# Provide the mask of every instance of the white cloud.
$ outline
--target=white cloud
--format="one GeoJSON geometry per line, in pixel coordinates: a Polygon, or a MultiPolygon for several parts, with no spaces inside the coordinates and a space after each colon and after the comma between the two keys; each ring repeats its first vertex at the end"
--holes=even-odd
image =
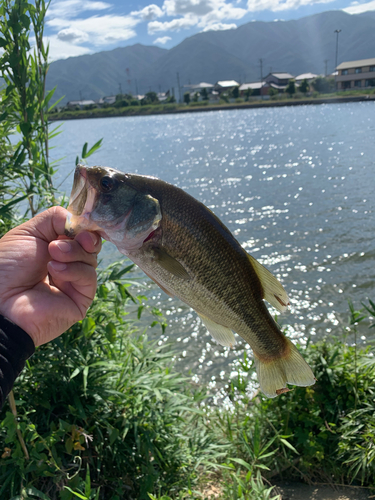
{"type": "Polygon", "coordinates": [[[158,5],[152,4],[148,6],[147,6],[141,10],[137,11],[131,12],[130,16],[137,16],[141,17],[142,20],[146,21],[150,21],[155,19],[164,15],[164,12],[157,6],[158,5]]]}
{"type": "Polygon", "coordinates": [[[302,6],[311,5],[319,3],[329,3],[334,0],[248,0],[247,5],[247,9],[251,12],[269,10],[274,12],[278,11],[289,10],[293,10],[297,9],[302,6]]]}
{"type": "Polygon", "coordinates": [[[166,43],[170,40],[172,39],[172,38],[168,36],[163,36],[165,37],[160,37],[155,40],[154,40],[153,44],[160,44],[164,45],[166,43]]]}
{"type": "Polygon", "coordinates": [[[89,37],[88,37],[87,33],[84,32],[73,28],[65,28],[67,29],[60,30],[57,35],[57,38],[62,41],[66,42],[75,43],[82,43],[87,41],[89,37]]]}
{"type": "Polygon", "coordinates": [[[89,48],[77,45],[63,41],[55,35],[45,37],[45,44],[50,43],[49,58],[49,62],[60,59],[65,59],[69,57],[74,57],[78,56],[93,53],[89,48]]]}
{"type": "Polygon", "coordinates": [[[214,23],[210,25],[207,25],[203,30],[203,32],[210,31],[216,31],[223,30],[236,29],[237,27],[237,25],[233,23],[231,24],[218,23],[214,23]]]}
{"type": "Polygon", "coordinates": [[[205,30],[216,29],[229,29],[235,27],[234,24],[228,24],[221,22],[230,19],[240,19],[246,15],[248,11],[242,8],[234,7],[232,3],[226,3],[226,0],[165,0],[162,8],[166,15],[171,17],[182,16],[169,21],[162,22],[158,21],[153,21],[148,24],[148,33],[153,34],[165,31],[179,31],[182,29],[188,29],[197,26],[205,30]]]}
{"type": "Polygon", "coordinates": [[[98,46],[110,44],[114,42],[124,41],[136,36],[136,33],[133,28],[141,21],[130,16],[103,15],[105,16],[94,16],[84,19],[67,20],[63,18],[54,18],[47,21],[48,27],[58,29],[60,33],[65,30],[69,32],[79,32],[87,36],[86,41],[94,46],[98,46]]]}
{"type": "Polygon", "coordinates": [[[47,11],[47,17],[57,17],[72,18],[76,17],[80,13],[86,11],[99,11],[111,8],[112,6],[111,4],[100,1],[80,0],[68,0],[54,1],[52,0],[51,4],[47,11]]]}
{"type": "Polygon", "coordinates": [[[345,12],[349,14],[358,14],[366,12],[375,10],[375,0],[373,0],[367,3],[361,4],[357,2],[353,2],[350,7],[349,7],[342,9],[345,12]]]}
{"type": "Polygon", "coordinates": [[[181,18],[175,19],[171,21],[162,22],[158,21],[153,21],[148,24],[148,34],[152,35],[158,32],[167,31],[179,31],[182,29],[186,29],[190,28],[194,26],[198,23],[198,18],[195,16],[187,16],[181,18]]]}
{"type": "Polygon", "coordinates": [[[173,16],[191,14],[198,16],[203,16],[210,12],[216,8],[217,3],[222,3],[221,1],[217,2],[214,0],[164,0],[163,8],[169,16],[173,16]]]}
{"type": "Polygon", "coordinates": [[[100,14],[92,15],[95,12],[112,9],[113,6],[109,3],[101,1],[81,0],[65,0],[53,1],[47,13],[46,27],[48,31],[50,43],[50,53],[52,59],[63,58],[85,54],[93,52],[93,47],[101,47],[127,40],[136,36],[135,26],[141,22],[141,17],[136,17],[129,15],[100,14]],[[87,12],[91,15],[85,18],[87,12]]]}

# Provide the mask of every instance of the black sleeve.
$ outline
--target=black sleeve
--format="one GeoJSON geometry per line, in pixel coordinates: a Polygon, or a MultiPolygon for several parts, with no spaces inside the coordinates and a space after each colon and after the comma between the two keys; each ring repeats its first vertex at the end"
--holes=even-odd
{"type": "Polygon", "coordinates": [[[24,367],[27,359],[34,353],[35,349],[34,343],[30,336],[22,329],[6,318],[0,315],[0,411],[3,406],[6,397],[12,389],[15,380],[24,367]]]}

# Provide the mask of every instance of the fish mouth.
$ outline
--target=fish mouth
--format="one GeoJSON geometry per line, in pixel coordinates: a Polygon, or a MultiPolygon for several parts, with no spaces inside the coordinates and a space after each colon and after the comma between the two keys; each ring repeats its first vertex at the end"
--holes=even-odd
{"type": "Polygon", "coordinates": [[[81,215],[82,212],[87,199],[88,183],[87,175],[85,167],[82,165],[78,164],[75,169],[73,185],[70,198],[69,200],[68,211],[75,215],[81,215]]]}
{"type": "Polygon", "coordinates": [[[70,237],[74,237],[79,232],[87,228],[90,223],[90,215],[95,206],[97,194],[95,190],[91,185],[88,178],[86,166],[78,164],[75,170],[72,190],[67,209],[69,213],[66,220],[65,227],[65,234],[70,237]]]}

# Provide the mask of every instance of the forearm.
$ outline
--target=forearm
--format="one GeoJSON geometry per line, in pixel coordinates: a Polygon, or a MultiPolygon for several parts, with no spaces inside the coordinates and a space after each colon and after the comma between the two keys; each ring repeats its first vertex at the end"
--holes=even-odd
{"type": "Polygon", "coordinates": [[[22,329],[7,319],[0,315],[0,411],[6,398],[13,386],[15,380],[24,367],[27,359],[34,353],[35,349],[34,343],[30,336],[22,329]]]}

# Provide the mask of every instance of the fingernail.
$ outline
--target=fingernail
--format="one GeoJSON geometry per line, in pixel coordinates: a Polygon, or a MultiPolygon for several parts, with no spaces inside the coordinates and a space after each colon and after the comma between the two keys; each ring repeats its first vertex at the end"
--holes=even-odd
{"type": "Polygon", "coordinates": [[[60,251],[64,253],[68,253],[72,248],[71,243],[64,241],[60,240],[56,243],[60,251]]]}
{"type": "Polygon", "coordinates": [[[55,261],[50,261],[50,264],[53,269],[57,271],[64,271],[67,267],[68,266],[64,263],[59,262],[55,261]]]}
{"type": "Polygon", "coordinates": [[[96,234],[89,232],[91,233],[89,233],[91,237],[94,244],[95,245],[99,242],[99,238],[96,234]]]}

